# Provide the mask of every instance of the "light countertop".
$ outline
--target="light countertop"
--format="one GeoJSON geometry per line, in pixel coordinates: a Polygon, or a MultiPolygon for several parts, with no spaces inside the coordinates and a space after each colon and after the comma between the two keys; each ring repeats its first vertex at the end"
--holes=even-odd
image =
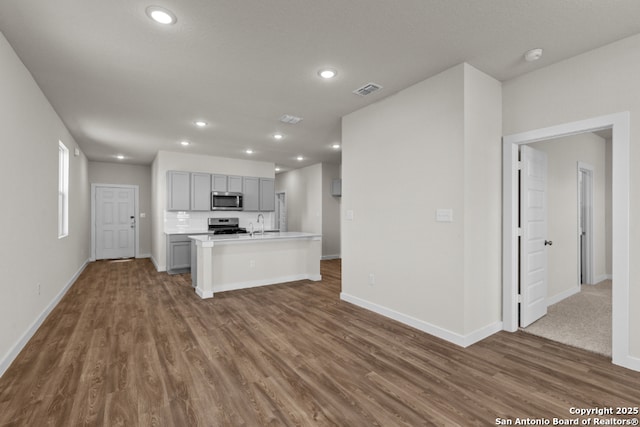
{"type": "Polygon", "coordinates": [[[263,234],[255,234],[252,236],[248,234],[226,234],[214,235],[210,234],[206,235],[191,234],[188,237],[195,241],[206,242],[218,242],[235,243],[245,242],[247,243],[263,241],[283,240],[306,239],[321,239],[321,234],[298,232],[266,232],[263,234]]]}

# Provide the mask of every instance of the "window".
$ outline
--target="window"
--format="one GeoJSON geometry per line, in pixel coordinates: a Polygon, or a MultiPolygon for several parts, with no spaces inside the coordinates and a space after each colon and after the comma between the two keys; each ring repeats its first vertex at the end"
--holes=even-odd
{"type": "Polygon", "coordinates": [[[58,238],[65,238],[68,234],[69,201],[69,151],[65,145],[59,140],[59,153],[58,198],[58,238]]]}

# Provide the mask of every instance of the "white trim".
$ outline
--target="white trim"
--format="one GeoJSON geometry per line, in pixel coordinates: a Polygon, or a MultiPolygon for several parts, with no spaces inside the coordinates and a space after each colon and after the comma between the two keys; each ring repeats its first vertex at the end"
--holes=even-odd
{"type": "Polygon", "coordinates": [[[592,165],[579,161],[577,163],[577,192],[578,230],[577,244],[578,250],[578,284],[594,284],[594,254],[593,245],[595,240],[593,223],[594,213],[594,196],[593,192],[594,182],[594,168],[592,165]],[[586,203],[588,211],[586,222],[586,255],[587,261],[586,274],[582,281],[580,280],[582,269],[582,255],[580,243],[580,225],[582,221],[582,213],[581,208],[583,204],[580,177],[583,171],[588,178],[588,181],[582,185],[586,187],[587,199],[586,203]]]}
{"type": "Polygon", "coordinates": [[[321,275],[315,275],[304,273],[302,274],[284,276],[273,278],[232,283],[221,285],[214,285],[213,292],[221,292],[237,290],[257,287],[271,285],[280,284],[302,280],[321,281],[321,275]]]}
{"type": "Polygon", "coordinates": [[[147,253],[145,254],[139,254],[135,257],[138,258],[142,259],[147,258],[151,258],[151,254],[147,253]]]}
{"type": "Polygon", "coordinates": [[[153,256],[154,255],[150,255],[150,259],[155,268],[157,272],[162,272],[166,270],[161,270],[156,260],[153,256]]]}
{"type": "Polygon", "coordinates": [[[323,255],[321,258],[321,260],[327,260],[340,259],[341,257],[341,255],[339,254],[335,254],[333,255],[323,255]]]}
{"type": "Polygon", "coordinates": [[[139,251],[139,199],[139,185],[102,184],[98,183],[92,183],[91,186],[91,251],[90,260],[95,262],[96,258],[95,243],[96,243],[95,228],[96,224],[95,222],[96,218],[95,205],[96,187],[120,188],[134,189],[134,213],[136,221],[135,234],[135,241],[134,258],[140,258],[139,251]]]}
{"type": "Polygon", "coordinates": [[[636,371],[640,371],[640,358],[635,357],[631,356],[627,356],[629,357],[624,358],[625,364],[620,366],[625,366],[626,368],[631,369],[636,371]]]}
{"type": "Polygon", "coordinates": [[[580,289],[580,285],[576,286],[578,287],[573,287],[553,296],[554,297],[548,297],[547,300],[547,306],[550,306],[556,304],[561,301],[567,298],[580,292],[581,288],[580,289]]]}
{"type": "Polygon", "coordinates": [[[467,335],[462,335],[404,314],[380,305],[365,300],[343,292],[340,295],[341,300],[355,305],[417,329],[421,331],[462,347],[467,347],[486,338],[503,329],[502,322],[498,322],[479,329],[467,335]]]}
{"type": "Polygon", "coordinates": [[[593,285],[597,284],[605,280],[612,280],[612,275],[610,274],[602,274],[604,275],[597,276],[594,281],[593,285]]]}
{"type": "Polygon", "coordinates": [[[204,299],[213,298],[214,294],[214,292],[212,291],[206,291],[199,287],[196,287],[195,291],[198,296],[202,299],[204,299]]]}
{"type": "Polygon", "coordinates": [[[238,290],[258,287],[272,285],[281,284],[303,280],[320,281],[322,280],[321,275],[305,274],[299,274],[297,275],[283,276],[275,278],[242,282],[232,283],[218,286],[214,285],[213,291],[206,291],[199,287],[196,286],[195,293],[203,299],[212,298],[214,297],[214,293],[238,290]]]}
{"type": "Polygon", "coordinates": [[[637,359],[630,356],[629,275],[629,202],[630,180],[629,150],[630,142],[630,112],[617,113],[506,136],[503,139],[503,316],[504,330],[513,331],[518,330],[517,289],[517,243],[516,237],[517,217],[515,186],[517,182],[517,153],[518,145],[604,129],[613,128],[612,146],[612,266],[613,295],[612,312],[612,363],[638,371],[637,359]]]}
{"type": "Polygon", "coordinates": [[[2,376],[37,331],[47,317],[57,305],[87,266],[90,260],[86,260],[76,273],[72,277],[64,287],[51,301],[23,334],[20,338],[0,361],[0,378],[2,376]]]}

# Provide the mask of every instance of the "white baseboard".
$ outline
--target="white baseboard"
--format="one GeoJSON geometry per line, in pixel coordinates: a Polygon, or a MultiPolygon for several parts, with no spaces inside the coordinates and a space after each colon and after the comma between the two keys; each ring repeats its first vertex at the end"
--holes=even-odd
{"type": "Polygon", "coordinates": [[[576,286],[562,292],[551,297],[547,298],[547,306],[550,306],[555,304],[567,298],[580,292],[580,286],[576,286]]]}
{"type": "Polygon", "coordinates": [[[161,271],[161,268],[153,256],[154,255],[150,255],[150,259],[155,268],[157,272],[165,271],[163,268],[161,271]]]}
{"type": "Polygon", "coordinates": [[[0,378],[4,373],[33,336],[46,318],[57,305],[66,293],[84,270],[90,261],[88,258],[79,269],[72,277],[64,287],[45,308],[14,345],[0,361],[0,378]]]}
{"type": "Polygon", "coordinates": [[[135,258],[151,258],[151,254],[147,253],[148,254],[140,254],[135,258]]]}
{"type": "Polygon", "coordinates": [[[244,289],[279,284],[303,280],[321,281],[321,275],[301,274],[297,275],[284,276],[268,279],[233,283],[220,286],[214,286],[214,292],[221,292],[244,289]]]}
{"type": "Polygon", "coordinates": [[[605,280],[612,280],[612,275],[610,274],[604,274],[595,278],[594,283],[595,284],[597,284],[605,280]]]}
{"type": "Polygon", "coordinates": [[[340,259],[341,257],[341,255],[339,254],[335,254],[333,255],[323,255],[321,258],[321,260],[327,260],[340,259]]]}
{"type": "Polygon", "coordinates": [[[421,331],[445,340],[462,347],[467,347],[503,329],[503,324],[499,321],[481,328],[467,335],[462,335],[431,324],[429,323],[376,304],[342,292],[340,295],[341,300],[348,302],[394,320],[415,328],[421,331]]]}
{"type": "Polygon", "coordinates": [[[628,355],[621,358],[614,358],[611,363],[631,370],[640,372],[640,358],[635,357],[628,355]]]}
{"type": "Polygon", "coordinates": [[[202,299],[206,299],[213,298],[214,294],[214,292],[212,291],[205,291],[202,289],[197,287],[195,290],[196,294],[202,299]]]}

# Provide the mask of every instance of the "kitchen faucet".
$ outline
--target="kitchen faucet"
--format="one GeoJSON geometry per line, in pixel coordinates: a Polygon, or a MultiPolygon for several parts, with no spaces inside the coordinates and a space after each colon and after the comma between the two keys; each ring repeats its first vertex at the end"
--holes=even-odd
{"type": "Polygon", "coordinates": [[[260,213],[259,215],[258,213],[257,222],[259,224],[261,224],[261,230],[260,232],[263,236],[264,234],[264,217],[262,213],[260,213]],[[259,220],[263,219],[262,220],[262,221],[259,220]]]}

